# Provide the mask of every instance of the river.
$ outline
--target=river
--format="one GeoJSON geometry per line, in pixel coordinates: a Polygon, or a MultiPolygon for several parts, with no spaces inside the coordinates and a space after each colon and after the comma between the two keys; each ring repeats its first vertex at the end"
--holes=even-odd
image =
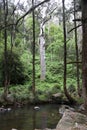
{"type": "Polygon", "coordinates": [[[40,110],[39,108],[39,110],[34,110],[34,106],[26,106],[22,108],[18,108],[14,109],[14,107],[11,111],[3,113],[0,113],[0,130],[12,130],[10,129],[14,128],[18,130],[34,130],[35,128],[40,129],[40,128],[42,129],[46,127],[49,128],[55,128],[58,122],[61,117],[61,114],[60,116],[58,109],[59,111],[59,105],[51,104],[47,104],[49,105],[39,105],[40,110]]]}

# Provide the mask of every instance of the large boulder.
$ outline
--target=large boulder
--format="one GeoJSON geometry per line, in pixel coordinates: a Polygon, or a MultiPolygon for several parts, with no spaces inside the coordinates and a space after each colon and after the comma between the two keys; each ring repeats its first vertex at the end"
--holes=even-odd
{"type": "Polygon", "coordinates": [[[66,109],[61,120],[59,122],[56,128],[56,130],[87,130],[87,116],[86,116],[83,114],[76,112],[74,112],[68,109],[66,109]]]}
{"type": "Polygon", "coordinates": [[[63,94],[61,93],[54,93],[56,94],[52,94],[52,101],[60,103],[62,102],[63,94]]]}

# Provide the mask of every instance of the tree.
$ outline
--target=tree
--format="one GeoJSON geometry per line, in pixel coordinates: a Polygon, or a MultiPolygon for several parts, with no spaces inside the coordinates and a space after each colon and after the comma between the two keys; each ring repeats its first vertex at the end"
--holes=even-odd
{"type": "Polygon", "coordinates": [[[67,76],[66,78],[67,70],[67,53],[66,42],[67,44],[66,37],[66,27],[65,14],[65,0],[62,0],[63,12],[63,24],[64,38],[64,92],[66,96],[71,103],[74,103],[75,101],[69,94],[66,87],[66,80],[67,76]]]}
{"type": "MultiPolygon", "coordinates": [[[[33,76],[32,89],[33,95],[35,99],[35,17],[34,8],[32,12],[33,22],[33,46],[32,44],[33,48],[32,46],[33,50],[33,76]]],[[[34,7],[34,0],[32,0],[32,7],[34,7]]]]}
{"type": "Polygon", "coordinates": [[[82,19],[83,33],[83,37],[82,52],[82,77],[83,91],[84,104],[87,109],[87,1],[85,0],[81,0],[82,10],[82,19]]]}
{"type": "MultiPolygon", "coordinates": [[[[18,49],[15,49],[15,50],[11,52],[11,50],[7,50],[7,59],[11,59],[9,60],[7,60],[7,64],[8,68],[7,72],[8,74],[8,80],[9,78],[8,82],[8,86],[14,84],[24,84],[24,83],[28,77],[25,72],[26,70],[25,69],[26,65],[25,67],[24,64],[22,60],[21,59],[21,55],[19,54],[22,54],[18,52],[18,49]]],[[[0,85],[2,86],[4,83],[4,71],[5,73],[4,66],[4,57],[3,59],[4,55],[2,52],[0,59],[0,75],[1,73],[0,78],[0,85]]]]}
{"type": "Polygon", "coordinates": [[[60,59],[60,62],[63,58],[63,52],[62,54],[63,50],[63,33],[62,26],[56,25],[58,24],[50,23],[49,22],[49,27],[48,29],[48,24],[46,27],[46,32],[45,30],[46,35],[45,33],[46,37],[46,44],[47,52],[51,53],[50,54],[51,60],[51,62],[58,60],[59,61],[60,59]],[[48,30],[49,30],[49,34],[48,35],[48,30]]]}
{"type": "MultiPolygon", "coordinates": [[[[7,59],[7,30],[5,27],[4,32],[4,71],[5,69],[4,74],[4,93],[5,99],[7,97],[8,91],[8,74],[7,70],[8,72],[7,59]]],[[[4,18],[4,26],[6,27],[7,26],[7,22],[8,10],[8,1],[7,0],[3,0],[3,4],[4,18]]]]}
{"type": "Polygon", "coordinates": [[[41,80],[44,80],[45,79],[46,71],[46,65],[45,61],[46,63],[45,58],[45,41],[46,43],[45,38],[45,25],[51,18],[52,13],[53,13],[56,8],[56,7],[55,3],[53,3],[52,4],[50,2],[46,4],[44,5],[46,6],[41,6],[38,10],[39,14],[38,15],[38,19],[40,26],[39,42],[40,50],[40,59],[41,73],[41,80]],[[55,5],[53,7],[53,4],[55,5]]]}
{"type": "MultiPolygon", "coordinates": [[[[79,62],[78,64],[79,60],[78,50],[77,39],[77,27],[76,29],[77,24],[75,20],[74,22],[75,32],[75,39],[76,53],[76,62],[77,76],[77,91],[79,96],[81,96],[80,91],[79,77],[79,62]]],[[[76,19],[76,0],[74,0],[74,19],[76,19]]]]}

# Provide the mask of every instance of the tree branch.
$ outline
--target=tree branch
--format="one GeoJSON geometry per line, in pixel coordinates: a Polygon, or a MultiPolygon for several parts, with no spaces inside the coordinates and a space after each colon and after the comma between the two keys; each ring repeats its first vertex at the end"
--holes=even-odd
{"type": "Polygon", "coordinates": [[[80,63],[81,64],[83,62],[79,61],[80,62],[73,61],[75,62],[67,62],[67,64],[73,64],[80,63]]]}
{"type": "Polygon", "coordinates": [[[2,30],[14,25],[15,26],[17,25],[15,24],[9,24],[5,26],[0,26],[0,30],[2,30]]]}
{"type": "Polygon", "coordinates": [[[16,21],[17,22],[13,24],[9,24],[5,27],[6,26],[0,26],[0,30],[2,30],[9,27],[13,25],[16,26],[17,26],[21,19],[22,19],[27,15],[33,11],[33,9],[35,9],[39,6],[45,3],[46,2],[51,1],[49,0],[44,0],[43,2],[39,3],[40,4],[33,6],[35,7],[32,7],[22,16],[16,21]]]}
{"type": "Polygon", "coordinates": [[[82,18],[77,18],[79,19],[73,19],[73,21],[76,21],[81,22],[82,20],[82,18]]]}
{"type": "Polygon", "coordinates": [[[68,33],[72,32],[73,30],[78,28],[83,25],[81,24],[79,24],[79,25],[75,27],[68,31],[68,33]]]}
{"type": "Polygon", "coordinates": [[[48,15],[49,16],[45,18],[43,22],[43,25],[51,19],[51,15],[57,8],[57,7],[53,9],[48,15]]]}
{"type": "Polygon", "coordinates": [[[22,19],[27,15],[30,13],[39,6],[45,3],[46,2],[51,1],[49,0],[44,0],[43,2],[39,3],[40,4],[33,6],[35,7],[32,7],[22,16],[17,20],[16,24],[17,26],[20,21],[22,19]]]}

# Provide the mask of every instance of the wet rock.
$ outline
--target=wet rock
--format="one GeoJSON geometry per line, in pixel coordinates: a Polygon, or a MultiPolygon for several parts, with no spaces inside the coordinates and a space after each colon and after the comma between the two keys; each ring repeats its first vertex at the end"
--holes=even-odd
{"type": "Polygon", "coordinates": [[[39,106],[35,106],[34,109],[35,110],[39,110],[41,108],[39,106]]]}
{"type": "Polygon", "coordinates": [[[0,109],[0,113],[3,113],[11,111],[11,108],[6,108],[3,106],[1,106],[0,109]]]}
{"type": "Polygon", "coordinates": [[[11,108],[7,108],[7,110],[8,112],[12,110],[11,108]]]}
{"type": "Polygon", "coordinates": [[[10,130],[18,130],[14,128],[13,128],[10,130]]]}
{"type": "Polygon", "coordinates": [[[0,113],[3,113],[7,111],[8,110],[3,107],[5,106],[1,106],[0,109],[0,113]]]}

